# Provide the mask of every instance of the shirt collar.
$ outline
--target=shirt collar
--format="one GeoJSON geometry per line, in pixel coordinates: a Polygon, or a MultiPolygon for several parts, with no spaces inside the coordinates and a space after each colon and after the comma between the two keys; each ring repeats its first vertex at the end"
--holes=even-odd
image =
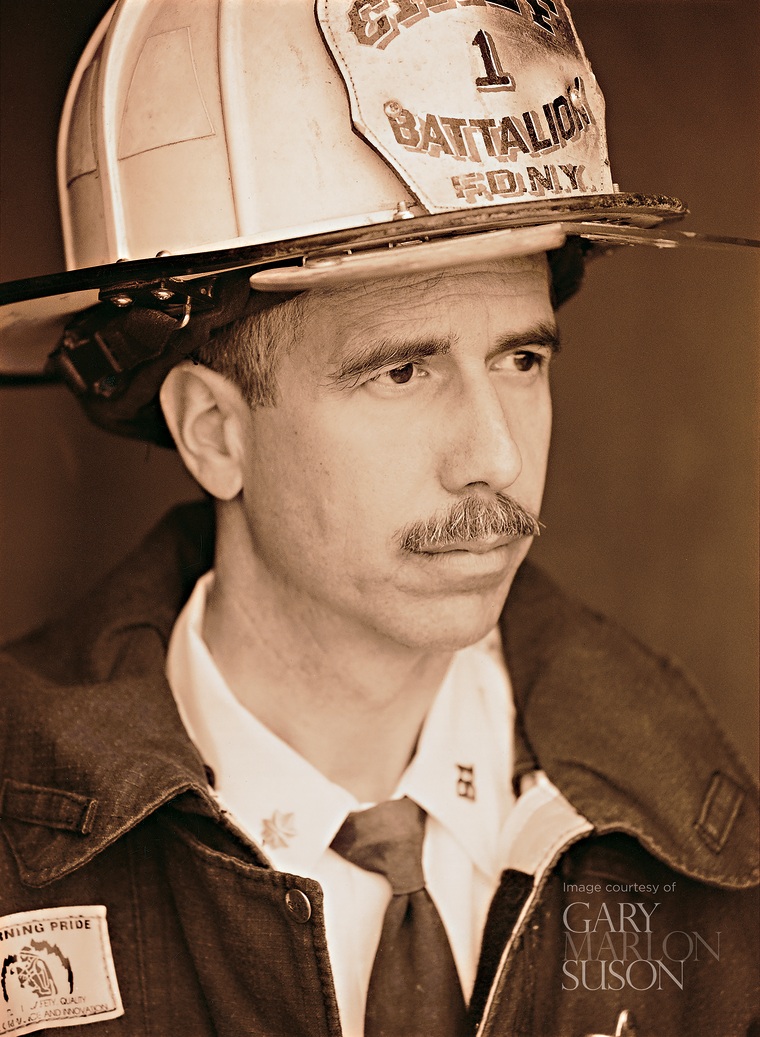
{"type": "Polygon", "coordinates": [[[221,804],[263,849],[278,870],[307,873],[329,845],[348,812],[359,807],[354,795],[332,782],[249,712],[232,693],[215,663],[201,633],[207,595],[214,577],[210,571],[198,583],[174,626],[167,655],[167,677],[188,733],[215,774],[215,791],[221,804]]]}
{"type": "Polygon", "coordinates": [[[396,794],[408,796],[416,801],[458,841],[476,866],[487,876],[499,875],[498,835],[514,801],[511,785],[513,710],[509,680],[499,649],[499,642],[490,635],[486,639],[456,653],[424,724],[415,755],[401,779],[396,794]]]}
{"type": "MultiPolygon", "coordinates": [[[[202,624],[213,571],[200,578],[172,633],[166,662],[167,677],[188,733],[215,774],[215,788],[221,804],[265,851],[276,869],[308,874],[329,846],[348,813],[365,806],[346,790],[332,782],[252,715],[230,691],[201,635],[202,624]]],[[[402,777],[393,797],[410,796],[458,840],[476,866],[489,876],[498,873],[497,837],[512,804],[511,770],[513,711],[509,682],[497,642],[491,638],[456,653],[425,721],[414,757],[402,777]]]]}

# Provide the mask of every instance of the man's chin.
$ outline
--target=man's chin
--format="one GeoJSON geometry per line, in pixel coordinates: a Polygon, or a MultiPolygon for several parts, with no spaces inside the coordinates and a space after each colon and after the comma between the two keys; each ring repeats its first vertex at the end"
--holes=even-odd
{"type": "Polygon", "coordinates": [[[510,573],[498,587],[485,594],[458,594],[447,600],[437,600],[420,607],[422,614],[418,613],[410,619],[404,630],[403,641],[408,647],[426,651],[447,652],[458,651],[478,642],[490,632],[498,621],[504,606],[514,574],[510,573]]]}

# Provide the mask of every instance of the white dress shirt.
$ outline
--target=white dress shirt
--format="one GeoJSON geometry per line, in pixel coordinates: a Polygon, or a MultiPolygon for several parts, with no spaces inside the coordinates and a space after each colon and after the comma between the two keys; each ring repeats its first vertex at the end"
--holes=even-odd
{"type": "MultiPolygon", "coordinates": [[[[237,825],[257,843],[277,870],[318,880],[323,889],[326,932],[343,1030],[346,1037],[361,1037],[368,982],[391,889],[383,876],[356,867],[330,849],[330,844],[349,812],[368,806],[328,779],[245,708],[227,686],[201,634],[208,590],[213,579],[212,571],[200,579],[172,631],[166,666],[167,676],[188,734],[215,775],[215,795],[237,825]]],[[[409,796],[429,814],[422,854],[426,885],[446,928],[466,999],[471,995],[486,916],[505,861],[504,829],[514,803],[511,786],[513,711],[511,691],[496,632],[484,641],[456,653],[424,723],[414,755],[391,798],[409,796]]]]}

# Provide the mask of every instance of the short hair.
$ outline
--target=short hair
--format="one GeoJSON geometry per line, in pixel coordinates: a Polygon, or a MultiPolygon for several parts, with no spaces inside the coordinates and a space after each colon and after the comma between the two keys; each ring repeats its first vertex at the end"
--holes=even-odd
{"type": "Polygon", "coordinates": [[[299,333],[305,324],[305,308],[302,296],[296,296],[256,312],[219,329],[196,350],[194,358],[200,363],[225,376],[237,386],[249,406],[274,406],[278,400],[276,374],[279,360],[283,352],[288,352],[294,347],[299,333]]]}

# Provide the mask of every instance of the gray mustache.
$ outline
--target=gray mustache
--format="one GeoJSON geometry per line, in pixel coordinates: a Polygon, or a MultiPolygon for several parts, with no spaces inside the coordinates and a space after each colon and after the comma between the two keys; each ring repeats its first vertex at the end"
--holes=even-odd
{"type": "Polygon", "coordinates": [[[414,553],[421,553],[431,548],[506,536],[515,538],[540,535],[539,519],[507,495],[497,494],[494,498],[488,499],[473,494],[457,502],[445,512],[428,520],[409,524],[396,535],[403,550],[414,553]]]}

